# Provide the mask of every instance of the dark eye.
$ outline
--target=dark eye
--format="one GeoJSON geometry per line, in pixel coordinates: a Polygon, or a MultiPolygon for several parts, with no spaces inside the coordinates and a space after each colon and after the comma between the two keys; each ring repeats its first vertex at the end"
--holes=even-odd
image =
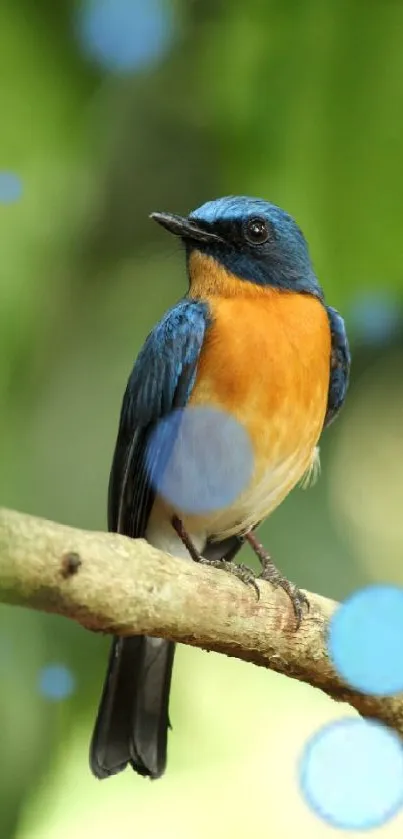
{"type": "Polygon", "coordinates": [[[252,244],[262,244],[268,241],[271,232],[269,224],[263,217],[255,217],[248,220],[245,227],[245,238],[252,244]]]}

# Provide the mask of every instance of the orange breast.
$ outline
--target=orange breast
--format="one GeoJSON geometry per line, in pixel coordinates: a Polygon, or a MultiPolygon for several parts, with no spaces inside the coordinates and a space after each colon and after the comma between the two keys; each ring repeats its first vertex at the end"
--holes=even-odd
{"type": "Polygon", "coordinates": [[[242,424],[249,434],[254,454],[254,473],[250,484],[232,510],[221,516],[208,528],[214,533],[220,533],[220,538],[240,530],[240,520],[244,528],[265,518],[284,498],[313,462],[316,445],[322,429],[328,399],[330,359],[330,332],[326,311],[320,302],[313,297],[269,289],[257,289],[252,284],[236,280],[236,290],[247,286],[247,296],[212,294],[208,299],[213,320],[205,341],[199,364],[195,386],[190,400],[191,404],[214,406],[228,412],[242,424]]]}
{"type": "Polygon", "coordinates": [[[208,301],[213,321],[206,338],[199,363],[195,387],[191,399],[192,404],[213,403],[237,415],[244,421],[248,417],[247,425],[254,437],[256,422],[284,420],[291,415],[296,421],[295,433],[298,437],[298,415],[301,420],[316,405],[318,423],[323,422],[328,393],[330,362],[330,332],[326,313],[320,302],[309,296],[270,291],[265,297],[251,298],[213,298],[208,301]]]}

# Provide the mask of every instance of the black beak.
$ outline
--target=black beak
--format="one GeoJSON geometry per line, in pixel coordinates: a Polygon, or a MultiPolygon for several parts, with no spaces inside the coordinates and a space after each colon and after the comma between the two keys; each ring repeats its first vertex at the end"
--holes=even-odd
{"type": "Polygon", "coordinates": [[[219,236],[214,233],[202,228],[195,219],[185,218],[175,214],[154,212],[149,217],[154,220],[170,232],[186,240],[187,239],[194,241],[205,242],[220,242],[224,241],[219,236]]]}

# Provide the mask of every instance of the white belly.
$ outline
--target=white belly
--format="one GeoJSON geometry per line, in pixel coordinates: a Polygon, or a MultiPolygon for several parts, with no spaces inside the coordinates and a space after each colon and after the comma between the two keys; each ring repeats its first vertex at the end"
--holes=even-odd
{"type": "MultiPolygon", "coordinates": [[[[299,450],[275,466],[266,470],[260,480],[251,482],[249,487],[227,508],[200,516],[182,514],[178,513],[196,549],[201,553],[208,538],[218,542],[230,536],[245,533],[269,516],[283,500],[292,488],[303,478],[305,487],[315,479],[319,470],[319,449],[316,447],[302,454],[299,450]]],[[[172,527],[171,522],[172,511],[161,498],[157,497],[152,510],[146,533],[147,540],[159,549],[180,557],[189,558],[188,552],[172,527]]]]}

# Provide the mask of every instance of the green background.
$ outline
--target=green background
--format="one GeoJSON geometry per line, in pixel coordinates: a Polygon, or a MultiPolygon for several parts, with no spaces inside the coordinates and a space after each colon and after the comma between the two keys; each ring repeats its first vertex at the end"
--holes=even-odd
{"type": "MultiPolygon", "coordinates": [[[[295,491],[261,531],[281,570],[302,586],[339,599],[371,580],[402,582],[403,404],[401,327],[403,196],[403,4],[352,0],[178,1],[172,7],[175,25],[171,48],[161,60],[137,73],[116,76],[86,59],[75,37],[74,14],[78,5],[70,0],[3,0],[0,9],[0,170],[12,170],[20,176],[24,193],[17,203],[0,205],[0,504],[81,527],[105,529],[106,489],[122,394],[133,361],[152,324],[187,288],[181,248],[147,219],[152,209],[186,212],[210,198],[229,193],[258,195],[286,207],[304,228],[327,300],[346,316],[354,357],[351,391],[342,417],[323,436],[321,481],[309,492],[295,491]]],[[[350,712],[307,686],[223,657],[182,648],[178,651],[173,683],[168,773],[156,784],[128,772],[100,784],[88,772],[88,746],[107,656],[108,642],[64,620],[4,607],[0,611],[0,839],[82,839],[86,836],[153,839],[274,837],[330,837],[335,832],[317,819],[300,799],[295,766],[305,740],[324,722],[350,712]],[[52,703],[38,691],[38,672],[49,663],[64,663],[74,674],[77,690],[64,702],[52,703]]],[[[401,836],[402,816],[380,831],[385,838],[401,836]]]]}

